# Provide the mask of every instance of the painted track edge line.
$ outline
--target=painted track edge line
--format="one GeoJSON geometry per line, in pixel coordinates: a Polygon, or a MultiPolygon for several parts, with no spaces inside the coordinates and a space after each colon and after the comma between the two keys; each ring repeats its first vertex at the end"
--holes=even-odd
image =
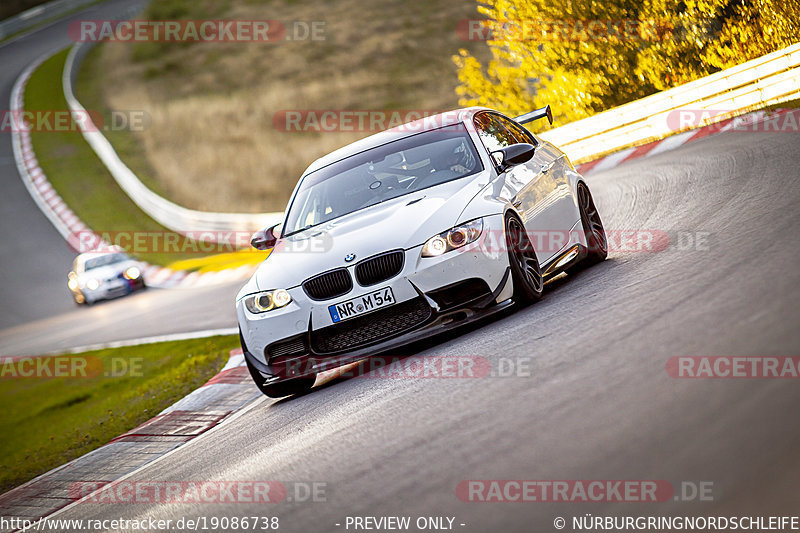
{"type": "Polygon", "coordinates": [[[104,349],[137,346],[164,342],[197,339],[218,336],[236,335],[238,332],[238,327],[231,327],[229,328],[222,328],[202,330],[160,335],[100,343],[69,348],[65,351],[59,350],[48,352],[42,355],[74,354],[104,349]]]}

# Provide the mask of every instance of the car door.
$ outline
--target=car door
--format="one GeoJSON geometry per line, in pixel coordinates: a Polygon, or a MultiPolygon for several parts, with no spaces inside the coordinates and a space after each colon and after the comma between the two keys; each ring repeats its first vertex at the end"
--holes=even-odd
{"type": "Polygon", "coordinates": [[[515,143],[528,143],[537,146],[532,159],[524,164],[518,165],[499,175],[498,188],[501,196],[509,199],[519,213],[537,252],[540,262],[544,263],[553,257],[564,247],[571,224],[563,212],[562,198],[566,192],[566,200],[570,201],[569,189],[566,177],[559,167],[566,162],[562,153],[547,143],[541,142],[526,130],[511,120],[496,113],[485,112],[476,115],[475,122],[476,128],[486,148],[490,153],[515,143]]]}
{"type": "Polygon", "coordinates": [[[536,145],[536,149],[531,160],[524,164],[511,169],[510,174],[524,172],[526,176],[532,176],[517,194],[513,203],[521,213],[524,212],[524,223],[535,246],[541,263],[545,263],[563,251],[569,240],[569,232],[577,220],[575,206],[570,190],[568,178],[566,172],[569,168],[566,156],[550,143],[538,141],[531,133],[512,120],[498,115],[498,121],[520,141],[536,145]]]}
{"type": "MultiPolygon", "coordinates": [[[[479,136],[489,154],[516,143],[520,141],[498,120],[500,116],[489,112],[482,112],[475,116],[474,123],[479,136]]],[[[497,196],[512,201],[529,180],[534,179],[534,177],[525,172],[499,172],[494,193],[497,196]]],[[[495,165],[496,170],[499,168],[495,165]]]]}

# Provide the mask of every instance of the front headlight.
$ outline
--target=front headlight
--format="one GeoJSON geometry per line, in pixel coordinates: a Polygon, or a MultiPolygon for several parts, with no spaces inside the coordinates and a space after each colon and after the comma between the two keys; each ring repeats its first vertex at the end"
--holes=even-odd
{"type": "Polygon", "coordinates": [[[422,257],[435,257],[464,246],[473,242],[478,239],[482,232],[483,228],[483,224],[482,219],[477,219],[453,228],[429,239],[422,248],[422,257]]]}
{"type": "Polygon", "coordinates": [[[130,266],[123,274],[124,277],[129,280],[134,280],[139,278],[141,274],[139,268],[135,266],[130,266]]]}
{"type": "Polygon", "coordinates": [[[244,297],[244,304],[248,311],[252,313],[257,314],[266,312],[284,307],[292,301],[291,295],[285,289],[277,289],[277,290],[261,292],[244,297]]]}
{"type": "Polygon", "coordinates": [[[86,284],[87,289],[91,290],[95,290],[100,287],[100,282],[96,279],[92,278],[87,281],[86,284]]]}

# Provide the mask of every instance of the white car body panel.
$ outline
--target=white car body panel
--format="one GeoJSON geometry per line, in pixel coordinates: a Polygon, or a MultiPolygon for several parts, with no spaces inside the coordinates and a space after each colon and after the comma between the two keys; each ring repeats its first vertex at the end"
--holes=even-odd
{"type": "MultiPolygon", "coordinates": [[[[559,149],[540,139],[532,159],[498,175],[493,161],[476,130],[471,117],[490,110],[472,108],[454,112],[464,124],[484,169],[475,174],[416,191],[342,216],[278,240],[273,251],[237,295],[237,314],[246,358],[267,380],[271,374],[266,350],[270,344],[296,336],[310,336],[334,325],[328,307],[386,287],[392,288],[397,305],[422,297],[427,299],[436,317],[440,307],[429,295],[456,283],[474,279],[484,282],[490,292],[480,305],[509,304],[513,291],[505,240],[505,217],[510,211],[520,217],[528,233],[542,232],[563,236],[536,253],[543,270],[565,258],[566,252],[587,243],[581,231],[580,213],[576,199],[577,184],[582,179],[559,149]],[[480,218],[483,222],[483,231],[477,241],[436,257],[421,257],[422,246],[430,238],[458,225],[480,218]],[[404,250],[405,259],[400,273],[379,283],[364,287],[357,283],[354,271],[358,262],[384,252],[404,250]],[[339,268],[346,268],[352,281],[352,289],[329,300],[315,301],[307,295],[301,284],[312,277],[339,268]],[[252,313],[244,306],[244,297],[258,292],[287,289],[293,301],[284,307],[261,313],[252,313]]],[[[411,134],[391,130],[374,135],[331,153],[311,164],[298,182],[287,210],[287,218],[303,179],[310,174],[338,161],[411,134]]],[[[410,335],[404,334],[397,339],[374,343],[373,348],[355,346],[353,352],[357,356],[405,341],[410,335]]],[[[341,321],[335,328],[345,328],[349,322],[341,321]]],[[[464,309],[470,313],[481,315],[474,308],[464,309]]],[[[323,357],[311,351],[309,358],[323,357]]]]}
{"type": "Polygon", "coordinates": [[[288,250],[281,257],[280,264],[268,258],[260,265],[255,275],[258,290],[296,287],[305,279],[321,272],[346,265],[344,257],[352,253],[360,260],[385,251],[421,245],[434,234],[447,230],[455,225],[464,205],[482,190],[481,181],[488,181],[488,170],[478,175],[447,183],[394,199],[333,220],[282,240],[275,248],[288,250]],[[323,256],[327,268],[320,270],[320,260],[323,256]]]}

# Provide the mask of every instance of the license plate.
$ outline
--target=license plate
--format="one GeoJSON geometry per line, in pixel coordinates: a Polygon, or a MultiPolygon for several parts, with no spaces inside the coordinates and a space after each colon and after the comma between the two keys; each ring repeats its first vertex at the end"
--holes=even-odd
{"type": "Polygon", "coordinates": [[[329,311],[333,322],[335,323],[355,317],[383,307],[389,306],[395,303],[395,299],[391,288],[387,287],[346,301],[329,306],[329,311]]]}

